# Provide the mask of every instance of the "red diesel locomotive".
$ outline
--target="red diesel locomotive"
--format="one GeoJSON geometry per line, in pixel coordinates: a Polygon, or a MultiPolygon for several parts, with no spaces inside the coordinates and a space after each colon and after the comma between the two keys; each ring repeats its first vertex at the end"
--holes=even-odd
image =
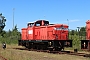
{"type": "Polygon", "coordinates": [[[27,28],[22,28],[21,36],[21,40],[18,40],[18,44],[22,46],[25,46],[27,48],[32,49],[30,48],[37,49],[42,49],[57,50],[61,50],[65,48],[63,47],[72,47],[72,40],[69,40],[68,37],[68,26],[64,24],[49,24],[49,21],[43,20],[40,20],[30,23],[27,24],[27,28]]]}

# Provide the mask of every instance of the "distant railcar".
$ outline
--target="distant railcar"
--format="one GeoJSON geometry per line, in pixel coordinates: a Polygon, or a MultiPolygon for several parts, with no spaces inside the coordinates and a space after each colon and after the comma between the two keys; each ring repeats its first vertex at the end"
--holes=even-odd
{"type": "Polygon", "coordinates": [[[21,36],[21,40],[18,40],[18,44],[22,46],[25,46],[27,48],[32,49],[30,48],[37,49],[42,49],[57,50],[61,50],[65,48],[63,47],[72,47],[72,40],[69,40],[68,37],[68,25],[62,24],[49,24],[49,21],[43,20],[40,20],[30,23],[27,24],[27,28],[22,28],[21,36]]]}
{"type": "Polygon", "coordinates": [[[86,23],[86,40],[81,40],[81,49],[84,50],[89,50],[90,52],[90,21],[89,19],[86,23]]]}

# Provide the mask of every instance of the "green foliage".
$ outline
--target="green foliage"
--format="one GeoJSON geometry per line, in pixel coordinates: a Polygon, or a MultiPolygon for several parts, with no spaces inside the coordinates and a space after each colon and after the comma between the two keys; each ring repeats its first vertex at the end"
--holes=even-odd
{"type": "Polygon", "coordinates": [[[17,26],[15,26],[15,28],[11,31],[12,30],[6,31],[2,31],[0,34],[0,42],[3,43],[1,42],[6,42],[7,44],[11,44],[12,43],[17,44],[18,43],[18,39],[20,39],[20,35],[21,33],[17,30],[17,26]]]}
{"type": "Polygon", "coordinates": [[[0,17],[0,43],[5,42],[8,44],[15,43],[19,42],[18,41],[19,38],[20,40],[20,32],[18,30],[17,25],[14,27],[12,31],[11,30],[7,31],[5,31],[3,30],[6,25],[5,24],[6,20],[4,16],[3,17],[1,12],[0,17]]]}
{"type": "Polygon", "coordinates": [[[80,32],[80,36],[85,36],[86,35],[86,31],[85,27],[81,27],[80,32]]]}
{"type": "Polygon", "coordinates": [[[85,27],[81,27],[79,31],[79,28],[77,32],[77,30],[73,30],[69,31],[69,39],[72,39],[73,41],[73,48],[76,49],[76,47],[79,51],[81,47],[80,44],[81,46],[81,41],[79,40],[85,40],[86,34],[86,32],[85,27]]]}

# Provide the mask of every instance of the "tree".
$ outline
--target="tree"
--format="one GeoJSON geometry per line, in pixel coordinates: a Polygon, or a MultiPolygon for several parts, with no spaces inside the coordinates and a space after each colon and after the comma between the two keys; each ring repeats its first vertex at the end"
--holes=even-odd
{"type": "Polygon", "coordinates": [[[74,40],[72,41],[73,45],[74,50],[75,49],[77,49],[75,48],[80,49],[80,44],[79,35],[77,30],[72,30],[70,31],[69,32],[69,39],[70,39],[74,40]]]}
{"type": "Polygon", "coordinates": [[[14,31],[18,31],[17,25],[16,24],[13,30],[14,31]]]}
{"type": "Polygon", "coordinates": [[[0,34],[6,25],[5,24],[6,20],[4,16],[3,17],[1,12],[0,17],[0,34]]]}
{"type": "Polygon", "coordinates": [[[14,40],[16,39],[16,40],[20,39],[20,34],[21,34],[18,30],[17,25],[15,25],[14,29],[12,31],[11,36],[12,34],[11,39],[14,40]]]}
{"type": "Polygon", "coordinates": [[[71,35],[74,35],[74,30],[72,30],[71,33],[71,35]]]}
{"type": "Polygon", "coordinates": [[[80,32],[80,36],[85,36],[86,34],[86,27],[81,27],[80,32]]]}

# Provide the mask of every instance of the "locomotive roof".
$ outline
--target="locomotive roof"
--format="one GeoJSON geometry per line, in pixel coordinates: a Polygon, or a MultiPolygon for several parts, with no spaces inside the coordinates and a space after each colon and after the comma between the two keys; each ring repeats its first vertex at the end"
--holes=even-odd
{"type": "MultiPolygon", "coordinates": [[[[42,21],[50,23],[49,22],[48,20],[37,20],[33,22],[27,22],[30,23],[41,22],[42,21]]],[[[48,24],[51,25],[60,25],[67,26],[69,25],[63,24],[48,24]]],[[[90,22],[90,21],[89,20],[89,22],[90,22]]]]}
{"type": "Polygon", "coordinates": [[[29,23],[33,23],[43,21],[45,21],[50,22],[47,20],[38,20],[31,22],[26,22],[29,23]]]}
{"type": "MultiPolygon", "coordinates": [[[[48,20],[38,20],[35,22],[42,21],[46,21],[48,20]]],[[[50,21],[48,21],[48,22],[49,22],[50,21]]]]}

